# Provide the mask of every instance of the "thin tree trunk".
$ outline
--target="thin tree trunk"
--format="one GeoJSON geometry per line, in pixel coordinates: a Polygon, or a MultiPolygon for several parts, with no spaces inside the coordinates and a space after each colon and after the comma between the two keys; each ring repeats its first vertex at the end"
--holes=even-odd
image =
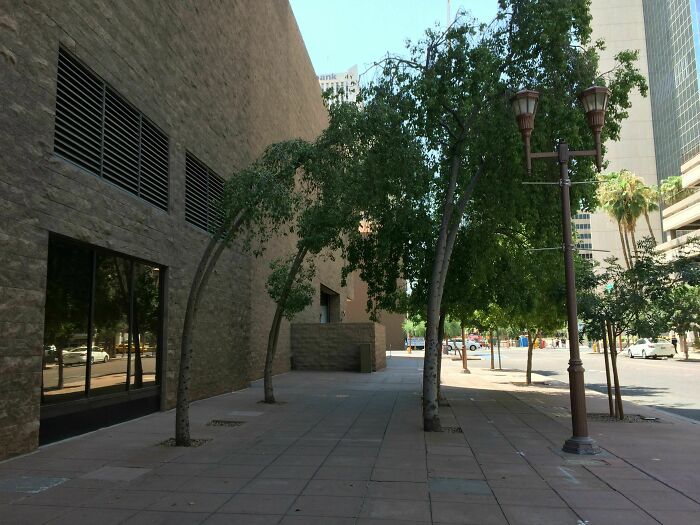
{"type": "Polygon", "coordinates": [[[445,313],[441,311],[439,320],[438,331],[438,338],[440,342],[440,350],[437,369],[437,398],[439,404],[445,404],[445,400],[441,393],[441,371],[443,355],[444,323],[445,325],[445,313]]]}
{"type": "Polygon", "coordinates": [[[527,367],[526,368],[526,383],[528,386],[531,385],[532,366],[533,348],[534,342],[532,338],[531,332],[528,328],[527,332],[528,338],[527,367]]]}
{"type": "Polygon", "coordinates": [[[634,259],[634,263],[635,265],[637,260],[638,254],[638,249],[635,234],[635,228],[631,228],[630,231],[630,235],[632,240],[633,246],[634,259]]]}
{"type": "Polygon", "coordinates": [[[611,360],[613,375],[614,386],[616,402],[617,415],[620,420],[624,420],[624,412],[621,394],[617,364],[617,351],[614,331],[611,323],[609,323],[608,330],[610,345],[611,360]]]}
{"type": "Polygon", "coordinates": [[[627,229],[625,227],[625,242],[627,247],[627,251],[629,260],[629,268],[631,268],[634,264],[634,260],[630,243],[629,238],[629,233],[627,229]]]}
{"type": "Polygon", "coordinates": [[[308,250],[304,247],[299,249],[295,257],[291,266],[276,306],[275,312],[269,333],[264,372],[264,402],[270,404],[275,403],[274,392],[272,382],[273,363],[276,351],[281,323],[284,313],[284,309],[295,279],[302,265],[302,264],[308,250]]]}
{"type": "Polygon", "coordinates": [[[135,354],[134,369],[134,388],[143,388],[143,371],[141,349],[138,316],[134,308],[133,333],[135,354]]]}
{"type": "Polygon", "coordinates": [[[471,197],[475,185],[483,171],[483,166],[479,166],[457,204],[455,217],[453,217],[454,206],[452,202],[455,192],[457,176],[460,170],[461,158],[461,147],[453,155],[451,166],[450,184],[448,188],[441,224],[436,245],[435,256],[432,268],[428,292],[428,302],[426,326],[426,342],[423,373],[423,425],[424,431],[441,431],[439,415],[438,392],[438,365],[439,353],[438,326],[443,291],[450,260],[460,222],[466,205],[471,197]]]}
{"type": "Polygon", "coordinates": [[[64,375],[63,352],[63,347],[57,349],[58,374],[58,382],[57,386],[59,390],[64,388],[64,375]]]}
{"type": "Polygon", "coordinates": [[[240,211],[232,222],[225,236],[214,235],[208,244],[201,258],[194,275],[185,312],[181,341],[175,424],[175,438],[177,446],[190,446],[190,435],[189,412],[191,373],[191,365],[193,350],[193,333],[199,305],[203,291],[216,264],[227,244],[234,236],[243,222],[244,212],[240,211]]]}
{"type": "Polygon", "coordinates": [[[490,369],[493,370],[495,369],[495,357],[494,353],[493,334],[493,330],[489,330],[490,352],[490,369]]]}
{"type": "Polygon", "coordinates": [[[614,417],[615,413],[615,409],[613,399],[610,370],[608,350],[607,336],[604,322],[602,325],[603,331],[602,343],[604,350],[604,355],[606,378],[608,399],[609,403],[609,412],[611,417],[614,417]]]}
{"type": "Polygon", "coordinates": [[[644,214],[645,218],[649,231],[651,239],[652,238],[654,245],[656,245],[657,244],[654,232],[653,231],[650,221],[649,215],[647,211],[645,209],[644,214]]]}
{"type": "Polygon", "coordinates": [[[465,328],[464,324],[461,324],[461,334],[462,348],[461,353],[463,365],[463,373],[470,373],[468,366],[468,356],[467,352],[466,339],[465,328]]]}
{"type": "Polygon", "coordinates": [[[680,336],[681,340],[682,350],[684,352],[685,360],[688,360],[689,356],[688,346],[687,343],[687,334],[684,330],[680,336]]]}
{"type": "Polygon", "coordinates": [[[624,259],[627,267],[629,269],[631,268],[629,256],[627,251],[626,242],[626,238],[620,221],[617,222],[620,237],[623,254],[624,259]]]}

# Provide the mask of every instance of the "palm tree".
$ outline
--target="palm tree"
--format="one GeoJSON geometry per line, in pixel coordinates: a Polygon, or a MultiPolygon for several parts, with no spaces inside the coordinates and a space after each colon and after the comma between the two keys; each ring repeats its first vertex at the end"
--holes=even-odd
{"type": "Polygon", "coordinates": [[[639,217],[644,215],[652,239],[656,242],[649,218],[649,212],[658,209],[658,191],[655,187],[646,185],[642,179],[627,169],[619,172],[611,172],[600,177],[601,183],[597,191],[597,195],[600,205],[617,223],[625,262],[629,269],[633,263],[633,252],[635,257],[637,252],[636,227],[639,217]],[[632,241],[630,247],[629,237],[632,241]]]}

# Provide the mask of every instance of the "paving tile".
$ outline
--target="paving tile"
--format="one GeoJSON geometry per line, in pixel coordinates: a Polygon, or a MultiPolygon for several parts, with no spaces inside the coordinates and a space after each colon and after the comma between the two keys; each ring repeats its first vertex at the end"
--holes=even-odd
{"type": "Polygon", "coordinates": [[[378,462],[374,456],[352,456],[330,455],[325,460],[322,465],[326,466],[361,467],[373,467],[378,462]]]}
{"type": "Polygon", "coordinates": [[[443,501],[431,501],[432,518],[435,523],[457,523],[465,525],[509,525],[498,505],[484,505],[472,503],[451,502],[443,501]]]}
{"type": "Polygon", "coordinates": [[[147,491],[169,491],[176,490],[185,485],[193,476],[175,475],[168,475],[164,476],[154,475],[146,475],[128,483],[128,485],[131,490],[147,491]]]}
{"type": "Polygon", "coordinates": [[[209,466],[205,469],[199,470],[195,475],[207,477],[247,478],[249,479],[254,477],[257,475],[267,467],[260,465],[246,465],[220,464],[222,465],[209,466]]]}
{"type": "Polygon", "coordinates": [[[260,455],[262,454],[245,454],[238,453],[226,456],[218,463],[223,464],[246,465],[252,465],[267,466],[281,456],[274,454],[260,455]]]}
{"type": "Polygon", "coordinates": [[[204,523],[210,513],[177,512],[157,511],[150,511],[146,510],[137,512],[124,521],[122,525],[198,525],[204,523]]]}
{"type": "Polygon", "coordinates": [[[204,525],[278,525],[283,516],[279,515],[263,515],[241,514],[225,514],[217,513],[212,515],[204,521],[204,525]]]}
{"type": "Polygon", "coordinates": [[[86,479],[113,481],[131,481],[146,474],[152,470],[148,468],[130,467],[106,466],[84,474],[79,477],[86,479]]]}
{"type": "Polygon", "coordinates": [[[95,489],[72,487],[65,487],[59,486],[36,494],[32,494],[17,502],[17,505],[44,505],[55,506],[80,507],[84,502],[97,497],[102,493],[103,489],[95,489]]]}
{"type": "Polygon", "coordinates": [[[260,514],[281,515],[285,514],[297,497],[293,495],[274,495],[252,494],[236,494],[216,512],[221,513],[246,514],[260,514]]]}
{"type": "Polygon", "coordinates": [[[347,480],[319,479],[314,479],[308,482],[308,483],[303,491],[303,495],[329,496],[349,496],[360,497],[365,496],[368,490],[369,481],[347,480]]]}
{"type": "Polygon", "coordinates": [[[312,478],[318,469],[316,466],[296,466],[274,465],[270,465],[260,472],[258,476],[262,478],[287,479],[303,479],[307,480],[312,478]]]}
{"type": "Polygon", "coordinates": [[[168,492],[152,491],[140,491],[128,490],[120,488],[106,490],[96,497],[85,500],[82,506],[94,508],[136,509],[134,510],[145,509],[151,506],[168,495],[168,492]]]}
{"type": "Polygon", "coordinates": [[[322,496],[307,496],[301,495],[293,504],[287,513],[291,515],[342,517],[354,517],[358,516],[362,507],[363,499],[358,497],[322,496]]]}
{"type": "MultiPolygon", "coordinates": [[[[571,510],[567,508],[560,508],[529,506],[502,505],[502,509],[506,516],[510,525],[559,525],[570,524],[575,525],[579,524],[578,516],[571,510]]],[[[592,521],[592,523],[600,523],[597,521],[592,521]]],[[[611,522],[619,525],[616,521],[611,522]]]]}
{"type": "Polygon", "coordinates": [[[184,512],[214,512],[232,497],[230,494],[198,492],[172,492],[152,505],[149,510],[173,511],[184,512]]]}
{"type": "Polygon", "coordinates": [[[291,454],[282,454],[270,464],[273,466],[311,466],[318,467],[323,463],[328,461],[324,456],[312,455],[307,456],[291,454]]]}
{"type": "MultiPolygon", "coordinates": [[[[638,509],[581,509],[576,511],[583,520],[587,520],[591,524],[605,523],[619,525],[658,525],[658,521],[653,518],[643,511],[638,509]]],[[[687,522],[682,525],[690,525],[694,522],[687,522]]]]}
{"type": "Polygon", "coordinates": [[[238,492],[243,493],[266,494],[283,494],[298,495],[303,491],[308,482],[306,479],[284,479],[262,478],[257,478],[246,485],[238,492]]]}
{"type": "Polygon", "coordinates": [[[665,510],[696,511],[700,519],[700,505],[678,492],[666,489],[662,491],[641,491],[628,493],[627,496],[638,505],[647,510],[665,510]]]}
{"type": "MultiPolygon", "coordinates": [[[[321,517],[307,516],[285,516],[279,524],[280,525],[355,525],[356,521],[355,518],[339,517],[331,517],[325,516],[321,517]]],[[[388,525],[392,524],[384,524],[388,525]]]]}
{"type": "Polygon", "coordinates": [[[384,482],[370,481],[367,488],[367,498],[383,498],[407,500],[428,500],[428,488],[426,483],[402,482],[384,482]]]}
{"type": "Polygon", "coordinates": [[[430,503],[426,500],[384,499],[367,498],[364,503],[360,516],[366,518],[371,518],[389,520],[403,520],[428,521],[431,519],[430,508],[430,503]]]}
{"type": "Polygon", "coordinates": [[[375,468],[372,472],[371,479],[374,481],[396,481],[419,482],[423,482],[427,481],[427,473],[425,468],[419,469],[397,469],[375,468]]]}
{"type": "Polygon", "coordinates": [[[534,489],[534,490],[511,487],[498,487],[493,489],[494,494],[500,505],[519,505],[545,507],[567,507],[567,504],[557,493],[550,489],[534,489]]]}
{"type": "Polygon", "coordinates": [[[62,514],[51,520],[46,522],[49,525],[94,525],[98,523],[101,525],[115,525],[121,523],[135,513],[135,510],[115,509],[107,509],[103,508],[99,509],[83,508],[71,510],[62,514]]]}
{"type": "Polygon", "coordinates": [[[180,486],[179,491],[210,493],[232,494],[238,491],[251,481],[246,478],[215,477],[203,476],[196,476],[189,479],[184,485],[180,486]]]}
{"type": "Polygon", "coordinates": [[[581,490],[571,489],[563,490],[557,487],[557,491],[563,500],[571,507],[575,509],[581,508],[602,509],[634,509],[638,507],[628,498],[624,495],[611,489],[605,490],[581,490]]]}
{"type": "Polygon", "coordinates": [[[10,525],[36,525],[45,523],[51,519],[54,519],[65,513],[70,512],[71,508],[67,507],[47,506],[33,506],[11,505],[0,505],[0,515],[2,519],[1,523],[10,525]]]}
{"type": "Polygon", "coordinates": [[[314,479],[326,479],[349,480],[370,480],[372,473],[372,469],[369,467],[341,467],[321,466],[314,476],[314,479]]]}
{"type": "Polygon", "coordinates": [[[700,522],[700,514],[696,511],[672,510],[650,510],[649,513],[657,520],[665,525],[687,525],[700,522]]]}
{"type": "Polygon", "coordinates": [[[432,521],[421,521],[393,520],[389,520],[369,518],[359,518],[356,523],[356,525],[432,525],[432,521]]]}

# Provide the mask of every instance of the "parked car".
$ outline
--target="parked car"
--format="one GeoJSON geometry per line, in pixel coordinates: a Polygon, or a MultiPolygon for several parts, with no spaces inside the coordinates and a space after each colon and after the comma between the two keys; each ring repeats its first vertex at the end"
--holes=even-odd
{"type": "Polygon", "coordinates": [[[673,357],[675,353],[674,346],[670,343],[661,339],[653,338],[640,338],[633,344],[629,346],[627,353],[630,358],[639,357],[645,358],[669,357],[673,357]]]}
{"type": "MultiPolygon", "coordinates": [[[[466,339],[466,347],[471,351],[481,350],[482,346],[478,341],[466,339]]],[[[457,338],[448,340],[449,346],[455,349],[462,349],[462,342],[461,338],[457,338]]]]}
{"type": "MultiPolygon", "coordinates": [[[[87,363],[87,354],[88,356],[87,345],[63,351],[63,365],[79,364],[83,364],[87,363]]],[[[109,355],[99,348],[93,346],[90,362],[92,363],[99,362],[103,362],[105,363],[109,361],[109,355]]]]}

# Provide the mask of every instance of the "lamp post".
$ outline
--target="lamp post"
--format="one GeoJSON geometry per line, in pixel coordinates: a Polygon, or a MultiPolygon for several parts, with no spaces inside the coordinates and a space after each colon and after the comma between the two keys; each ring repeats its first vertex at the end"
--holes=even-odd
{"type": "Polygon", "coordinates": [[[563,448],[565,452],[580,454],[596,454],[601,450],[588,433],[585,392],[584,371],[578,345],[579,341],[571,221],[569,161],[577,157],[594,157],[598,172],[602,169],[601,132],[604,122],[605,111],[610,92],[606,87],[593,86],[583,91],[579,97],[584,107],[589,126],[594,136],[595,150],[571,151],[567,143],[561,139],[557,145],[556,151],[531,153],[530,148],[530,140],[540,93],[530,90],[521,90],[512,97],[511,102],[524,143],[527,172],[531,173],[531,159],[556,159],[560,168],[560,185],[562,209],[563,245],[566,286],[566,299],[570,358],[568,367],[573,434],[564,444],[563,448]]]}

